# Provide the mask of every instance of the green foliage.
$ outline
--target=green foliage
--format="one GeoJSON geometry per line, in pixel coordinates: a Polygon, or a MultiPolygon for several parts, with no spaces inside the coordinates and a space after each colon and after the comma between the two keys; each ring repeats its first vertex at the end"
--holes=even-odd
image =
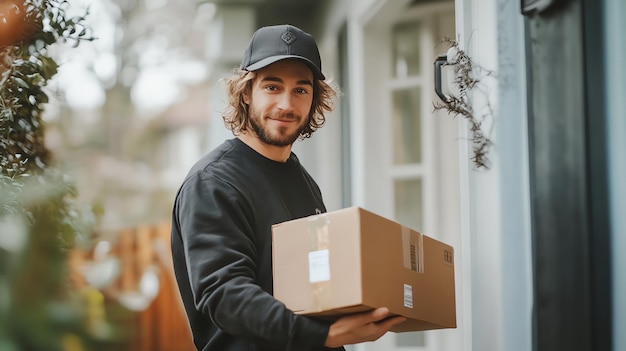
{"type": "Polygon", "coordinates": [[[12,345],[15,350],[65,350],[62,346],[67,335],[80,335],[86,340],[90,338],[88,332],[83,330],[85,314],[80,297],[69,288],[67,258],[67,252],[76,245],[77,240],[88,239],[93,218],[88,209],[73,202],[71,185],[62,174],[50,167],[33,176],[24,175],[14,178],[0,176],[0,182],[3,195],[0,204],[2,211],[0,222],[3,237],[1,248],[0,289],[4,295],[0,304],[0,345],[12,345]]]}
{"type": "Polygon", "coordinates": [[[29,173],[42,170],[50,161],[50,154],[43,142],[44,131],[42,120],[43,107],[49,100],[44,88],[57,71],[58,66],[55,60],[48,55],[48,47],[58,42],[71,42],[76,46],[83,40],[92,40],[90,31],[83,24],[86,17],[82,16],[65,19],[65,10],[69,3],[64,0],[26,0],[20,10],[25,12],[22,35],[14,45],[0,48],[0,122],[0,158],[3,162],[0,166],[0,173],[12,177],[22,168],[29,173]]]}
{"type": "Polygon", "coordinates": [[[16,1],[12,10],[23,15],[15,41],[0,47],[0,350],[85,350],[97,339],[88,328],[89,308],[85,308],[85,299],[76,291],[72,291],[69,279],[68,252],[81,241],[88,241],[94,224],[94,215],[88,206],[82,206],[75,201],[76,192],[69,178],[53,167],[51,154],[44,142],[45,129],[42,116],[49,99],[44,89],[57,72],[58,64],[49,54],[49,46],[59,43],[70,43],[74,46],[85,40],[92,40],[90,30],[84,26],[85,16],[66,18],[67,1],[45,0],[16,1]]]}

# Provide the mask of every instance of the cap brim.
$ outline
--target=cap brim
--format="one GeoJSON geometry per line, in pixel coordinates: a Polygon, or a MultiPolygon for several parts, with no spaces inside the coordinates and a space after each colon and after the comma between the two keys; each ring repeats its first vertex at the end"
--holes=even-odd
{"type": "Polygon", "coordinates": [[[323,74],[316,66],[313,62],[301,56],[295,55],[278,55],[274,56],[268,57],[246,67],[242,68],[249,71],[254,71],[258,70],[278,61],[286,59],[297,59],[302,61],[307,64],[312,71],[316,79],[325,80],[325,76],[323,74]]]}

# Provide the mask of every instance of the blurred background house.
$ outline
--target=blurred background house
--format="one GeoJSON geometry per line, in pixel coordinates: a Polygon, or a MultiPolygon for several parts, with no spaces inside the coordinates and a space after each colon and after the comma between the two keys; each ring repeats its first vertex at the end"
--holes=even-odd
{"type": "MultiPolygon", "coordinates": [[[[103,244],[78,256],[82,266],[98,267],[112,278],[101,290],[113,297],[116,290],[138,293],[132,323],[142,331],[134,338],[131,350],[189,350],[188,338],[167,263],[168,223],[173,196],[190,166],[201,156],[230,136],[219,115],[225,100],[220,80],[236,68],[252,33],[260,26],[289,22],[315,35],[320,46],[324,71],[342,90],[334,113],[312,139],[297,143],[294,150],[319,183],[329,210],[357,205],[396,220],[455,247],[458,325],[457,329],[387,335],[377,342],[351,346],[352,351],[537,350],[626,350],[625,336],[617,331],[626,329],[626,263],[619,250],[626,248],[624,219],[626,190],[621,181],[626,171],[621,154],[626,140],[624,70],[618,58],[626,54],[626,46],[617,33],[624,33],[625,5],[619,0],[580,0],[544,1],[531,12],[533,1],[483,0],[212,0],[200,2],[102,0],[91,4],[91,17],[98,40],[90,45],[58,53],[64,63],[58,77],[58,103],[50,110],[49,144],[76,179],[81,199],[103,209],[99,232],[103,244]],[[476,72],[480,81],[470,98],[483,132],[493,143],[487,154],[489,168],[473,164],[472,134],[468,121],[435,109],[434,60],[450,48],[450,38],[484,70],[476,72]]],[[[91,3],[75,0],[73,6],[91,3]]]]}

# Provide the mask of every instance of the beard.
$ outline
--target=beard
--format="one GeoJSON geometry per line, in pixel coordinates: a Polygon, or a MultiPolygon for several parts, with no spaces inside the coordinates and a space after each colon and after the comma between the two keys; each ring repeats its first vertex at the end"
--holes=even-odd
{"type": "Polygon", "coordinates": [[[250,111],[249,122],[250,126],[261,142],[270,145],[282,147],[292,145],[298,138],[307,125],[303,124],[293,132],[289,133],[287,127],[281,127],[273,131],[269,128],[263,122],[265,118],[276,117],[287,117],[292,119],[303,120],[292,114],[287,114],[280,116],[276,114],[272,116],[267,116],[263,117],[258,113],[252,109],[250,111]]]}

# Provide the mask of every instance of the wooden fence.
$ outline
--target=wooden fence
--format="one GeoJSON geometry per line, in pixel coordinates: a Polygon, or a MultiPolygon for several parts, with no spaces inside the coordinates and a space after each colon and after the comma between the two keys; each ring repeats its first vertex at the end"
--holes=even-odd
{"type": "Polygon", "coordinates": [[[70,257],[70,265],[73,269],[73,281],[77,288],[97,295],[101,293],[101,307],[95,309],[93,320],[95,324],[105,321],[124,333],[115,349],[133,351],[195,351],[187,321],[178,292],[171,262],[170,239],[170,223],[163,223],[155,225],[122,230],[107,241],[105,253],[96,247],[88,252],[77,250],[70,257]],[[104,257],[111,258],[117,263],[110,267],[117,267],[116,272],[109,285],[96,290],[89,285],[83,269],[91,264],[105,262],[104,257]],[[147,294],[141,286],[142,279],[147,271],[150,279],[144,278],[144,283],[154,288],[158,282],[158,290],[155,295],[147,294]]]}

